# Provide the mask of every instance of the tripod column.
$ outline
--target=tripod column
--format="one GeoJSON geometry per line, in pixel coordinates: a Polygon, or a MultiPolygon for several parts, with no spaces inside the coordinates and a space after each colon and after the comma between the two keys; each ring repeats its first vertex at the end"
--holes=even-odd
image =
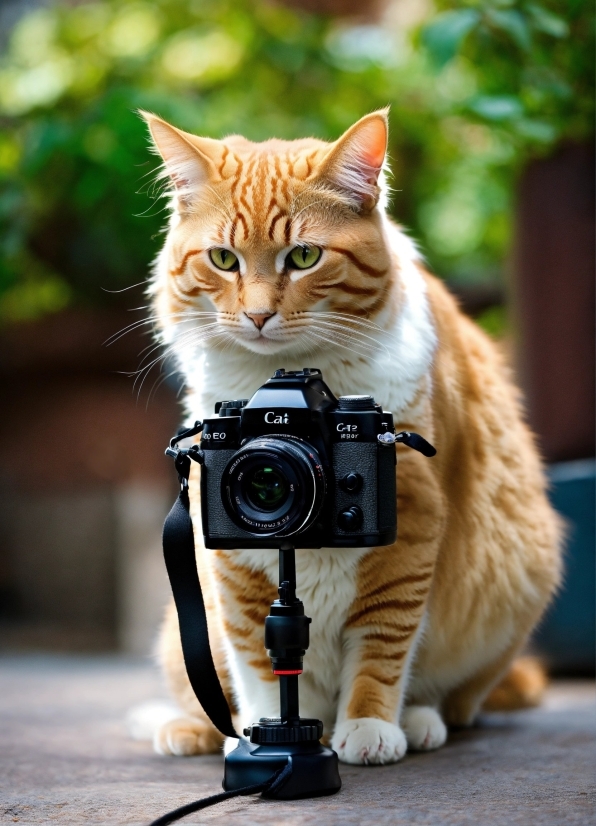
{"type": "Polygon", "coordinates": [[[303,672],[303,657],[309,644],[309,630],[310,618],[305,616],[303,603],[296,597],[295,549],[290,543],[282,543],[279,552],[279,598],[273,603],[265,624],[265,644],[272,662],[273,672],[280,678],[280,707],[282,723],[297,723],[299,719],[298,675],[303,672]]]}
{"type": "MultiPolygon", "coordinates": [[[[282,543],[279,550],[279,584],[281,589],[282,584],[287,583],[288,596],[295,600],[296,598],[296,579],[295,556],[295,549],[290,543],[282,543]]],[[[282,595],[280,592],[280,599],[282,599],[282,595]]]]}
{"type": "Polygon", "coordinates": [[[235,750],[226,755],[224,786],[225,790],[235,790],[272,777],[285,761],[291,761],[291,776],[279,789],[266,795],[282,799],[289,799],[334,793],[341,787],[337,754],[320,743],[323,732],[323,724],[321,720],[299,717],[298,676],[302,673],[303,657],[309,644],[309,630],[310,618],[304,615],[304,606],[296,596],[295,548],[288,543],[282,543],[279,553],[279,598],[274,601],[265,622],[265,646],[271,659],[273,672],[279,677],[281,716],[261,718],[243,731],[249,742],[241,741],[235,750]]]}
{"type": "Polygon", "coordinates": [[[299,720],[299,698],[298,675],[293,675],[289,676],[279,675],[280,689],[280,714],[282,723],[290,722],[299,720]]]}

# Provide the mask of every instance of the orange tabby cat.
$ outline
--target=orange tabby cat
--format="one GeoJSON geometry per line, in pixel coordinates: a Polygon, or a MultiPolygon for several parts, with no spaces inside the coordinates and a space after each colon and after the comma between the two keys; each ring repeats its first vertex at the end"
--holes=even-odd
{"type": "MultiPolygon", "coordinates": [[[[311,643],[300,684],[302,712],[324,720],[326,734],[341,760],[353,763],[388,763],[400,759],[407,749],[434,749],[445,743],[447,723],[468,725],[525,642],[557,586],[560,575],[559,524],[546,498],[544,473],[505,366],[493,343],[460,310],[441,282],[425,272],[414,245],[386,215],[383,176],[387,138],[387,111],[366,115],[332,145],[315,139],[252,143],[237,135],[217,141],[184,133],[155,116],[144,113],[167,178],[173,182],[172,215],[166,243],[156,262],[152,290],[163,342],[177,358],[189,388],[187,404],[190,421],[212,414],[215,400],[250,396],[278,367],[318,366],[335,394],[370,393],[394,416],[397,428],[419,431],[438,448],[433,461],[398,446],[398,542],[381,548],[301,550],[297,554],[299,593],[312,620],[311,643]]],[[[202,547],[196,473],[191,483],[198,561],[208,597],[212,642],[221,678],[237,716],[237,729],[278,711],[278,688],[263,643],[263,622],[276,593],[277,553],[272,550],[205,551],[202,547]]],[[[188,754],[219,749],[222,739],[201,711],[185,675],[175,612],[169,608],[161,639],[162,663],[183,716],[160,727],[154,742],[161,753],[188,754]]]]}

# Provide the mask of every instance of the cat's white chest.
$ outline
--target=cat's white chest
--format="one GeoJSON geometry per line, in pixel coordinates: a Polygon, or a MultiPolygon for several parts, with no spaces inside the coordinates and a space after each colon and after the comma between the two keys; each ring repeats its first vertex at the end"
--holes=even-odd
{"type": "MultiPolygon", "coordinates": [[[[301,712],[304,716],[313,716],[322,719],[328,725],[333,725],[341,684],[343,641],[343,631],[348,612],[357,592],[358,563],[369,549],[323,548],[323,549],[296,550],[297,594],[304,604],[305,613],[313,620],[310,626],[310,645],[304,660],[304,673],[300,680],[301,712]]],[[[273,583],[278,584],[278,553],[274,550],[253,550],[238,551],[238,563],[254,569],[262,569],[273,583]]],[[[241,681],[246,687],[252,682],[248,674],[241,674],[241,681]]],[[[240,658],[234,658],[236,667],[242,672],[246,671],[240,658]]],[[[241,705],[251,706],[249,698],[240,697],[241,705]]]]}

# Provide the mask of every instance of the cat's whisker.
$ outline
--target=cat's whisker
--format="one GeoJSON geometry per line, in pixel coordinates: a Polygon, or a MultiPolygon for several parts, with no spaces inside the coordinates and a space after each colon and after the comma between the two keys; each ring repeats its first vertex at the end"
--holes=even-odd
{"type": "MultiPolygon", "coordinates": [[[[209,328],[213,328],[219,326],[218,322],[207,325],[204,325],[199,328],[194,328],[178,334],[178,339],[170,345],[174,347],[178,344],[185,346],[184,338],[189,338],[193,334],[199,332],[208,331],[209,328]]],[[[149,357],[154,352],[162,347],[163,343],[159,340],[155,345],[146,347],[139,355],[145,354],[143,360],[149,357]]]]}
{"type": "Polygon", "coordinates": [[[157,394],[157,392],[164,382],[174,375],[179,372],[177,369],[175,369],[166,374],[159,377],[155,380],[149,392],[145,408],[147,412],[152,396],[157,394]]]}
{"type": "MultiPolygon", "coordinates": [[[[176,354],[176,350],[180,342],[176,342],[171,345],[158,357],[154,359],[148,364],[138,370],[129,374],[131,376],[136,375],[133,385],[133,391],[136,386],[140,377],[142,379],[138,389],[137,398],[139,397],[143,385],[152,368],[161,361],[165,361],[171,354],[176,354]]],[[[211,331],[211,334],[195,341],[185,342],[184,346],[193,346],[206,340],[221,335],[228,335],[222,330],[211,331]]]]}
{"type": "Polygon", "coordinates": [[[357,340],[362,344],[370,345],[376,348],[383,346],[381,342],[376,338],[363,333],[361,331],[348,328],[348,326],[327,321],[320,320],[309,325],[316,329],[343,336],[353,340],[357,340]]]}
{"type": "MultiPolygon", "coordinates": [[[[133,389],[140,375],[146,371],[150,371],[153,366],[161,360],[164,360],[173,355],[178,351],[190,346],[195,346],[221,332],[217,330],[211,330],[204,336],[195,335],[201,331],[194,329],[181,334],[178,339],[166,348],[160,356],[154,359],[149,364],[141,364],[138,370],[128,373],[129,377],[137,376],[133,385],[133,389]]],[[[144,361],[157,349],[161,348],[162,344],[158,343],[146,354],[143,360],[144,361]]]]}
{"type": "Polygon", "coordinates": [[[356,344],[352,342],[339,341],[335,338],[329,338],[328,336],[324,336],[320,333],[314,333],[320,339],[335,345],[340,349],[356,354],[364,358],[370,358],[370,352],[368,349],[360,347],[356,344]]]}
{"type": "Polygon", "coordinates": [[[341,326],[335,326],[327,322],[319,322],[319,324],[309,325],[312,329],[338,338],[351,344],[357,344],[363,349],[370,353],[377,351],[382,350],[388,354],[389,350],[383,343],[371,337],[355,331],[347,331],[345,327],[341,326]]]}
{"type": "Polygon", "coordinates": [[[111,289],[101,287],[100,289],[104,292],[111,294],[119,294],[140,286],[146,285],[148,281],[144,280],[138,283],[116,290],[109,290],[111,289]]]}
{"type": "MultiPolygon", "coordinates": [[[[200,332],[205,332],[218,326],[220,322],[210,322],[212,323],[195,326],[188,330],[183,330],[177,334],[177,337],[174,343],[178,342],[182,339],[192,334],[200,332]]],[[[159,341],[151,348],[154,350],[164,345],[162,341],[159,341]]],[[[144,352],[152,346],[150,345],[141,352],[144,352]]]]}
{"type": "Polygon", "coordinates": [[[366,352],[362,352],[354,347],[343,343],[333,339],[321,335],[317,333],[312,334],[317,342],[323,342],[330,345],[337,347],[338,349],[342,349],[348,352],[364,358],[367,356],[366,352]]]}
{"type": "Polygon", "coordinates": [[[351,313],[328,310],[311,311],[314,315],[327,316],[331,316],[347,320],[353,323],[366,326],[374,327],[380,330],[382,328],[373,321],[369,319],[358,318],[351,313]]]}
{"type": "Polygon", "coordinates": [[[145,326],[155,325],[157,318],[151,318],[144,320],[140,320],[132,323],[126,327],[115,333],[103,342],[103,346],[110,346],[121,338],[129,333],[139,329],[145,326]]]}
{"type": "Polygon", "coordinates": [[[309,328],[308,332],[317,338],[317,339],[354,353],[360,356],[364,357],[369,354],[370,350],[365,349],[362,351],[357,349],[357,347],[353,341],[347,344],[336,338],[330,338],[319,331],[309,328]]]}
{"type": "Polygon", "coordinates": [[[162,314],[151,316],[145,319],[137,320],[126,327],[115,333],[103,342],[103,346],[109,346],[114,343],[120,338],[130,332],[143,326],[154,324],[165,319],[191,320],[195,318],[206,316],[214,317],[220,315],[216,312],[201,312],[190,311],[186,312],[162,314]]]}
{"type": "Polygon", "coordinates": [[[373,330],[384,333],[386,332],[384,329],[375,323],[367,319],[359,319],[348,313],[341,313],[329,311],[314,311],[306,314],[313,318],[322,317],[335,318],[353,324],[366,327],[373,330]]]}
{"type": "MultiPolygon", "coordinates": [[[[368,341],[372,342],[376,348],[385,350],[386,354],[390,352],[384,343],[375,338],[357,330],[350,330],[348,333],[348,329],[345,325],[341,325],[328,321],[319,321],[318,325],[324,325],[324,327],[335,332],[350,336],[350,334],[360,339],[361,343],[368,341]]],[[[312,326],[318,326],[316,324],[312,326]]]]}

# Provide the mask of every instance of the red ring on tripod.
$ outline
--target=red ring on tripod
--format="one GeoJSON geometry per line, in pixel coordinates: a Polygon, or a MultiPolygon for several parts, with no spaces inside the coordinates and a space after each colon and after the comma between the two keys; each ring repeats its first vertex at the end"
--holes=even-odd
{"type": "Polygon", "coordinates": [[[299,675],[303,673],[303,669],[298,669],[296,670],[273,670],[274,675],[282,676],[299,675]]]}

